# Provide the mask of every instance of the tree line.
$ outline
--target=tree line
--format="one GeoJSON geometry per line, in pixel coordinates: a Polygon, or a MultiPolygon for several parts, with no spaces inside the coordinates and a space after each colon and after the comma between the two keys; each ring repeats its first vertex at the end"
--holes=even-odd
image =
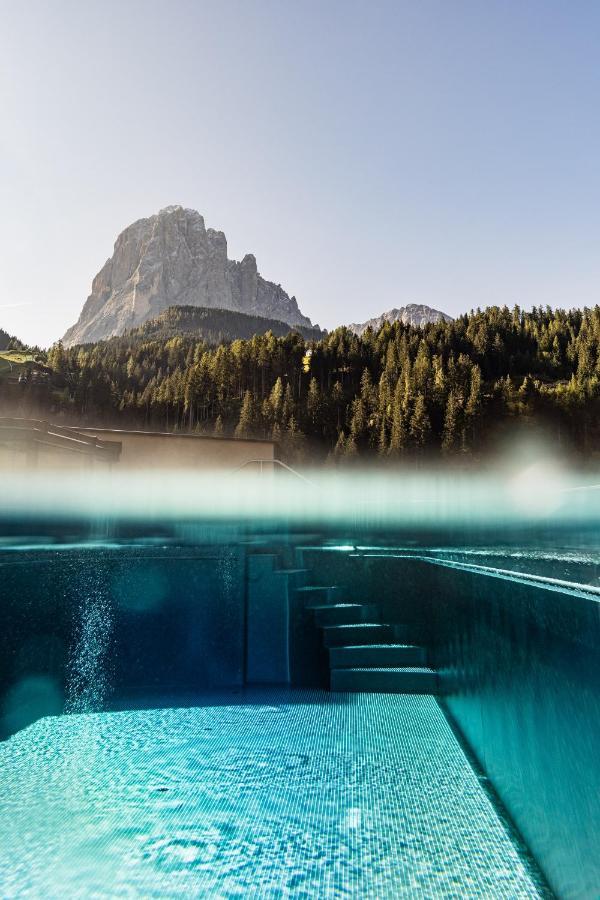
{"type": "MultiPolygon", "coordinates": [[[[19,351],[26,349],[25,345],[17,338],[11,335],[0,327],[0,351],[11,350],[19,351]]],[[[39,348],[32,348],[34,349],[39,352],[39,348]]]]}
{"type": "Polygon", "coordinates": [[[584,453],[594,452],[600,438],[600,308],[565,311],[538,307],[527,313],[519,308],[491,307],[420,328],[394,322],[359,336],[341,327],[317,341],[308,341],[295,332],[276,338],[271,332],[213,347],[189,334],[157,340],[140,333],[67,349],[59,342],[48,351],[46,362],[52,372],[41,401],[48,415],[77,422],[154,430],[183,431],[221,436],[270,437],[279,442],[282,456],[296,462],[310,453],[336,461],[373,458],[393,460],[431,453],[455,457],[481,454],[489,444],[489,434],[502,422],[542,419],[560,440],[569,441],[584,453]]]}

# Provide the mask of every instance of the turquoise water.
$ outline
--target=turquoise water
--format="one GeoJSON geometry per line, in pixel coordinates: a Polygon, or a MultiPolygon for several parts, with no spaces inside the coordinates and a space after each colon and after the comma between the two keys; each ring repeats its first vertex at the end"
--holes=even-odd
{"type": "Polygon", "coordinates": [[[325,523],[299,515],[231,518],[120,517],[0,516],[0,897],[435,898],[597,897],[600,893],[600,653],[600,523],[591,510],[582,522],[522,521],[461,523],[391,525],[392,512],[378,524],[373,504],[353,522],[345,507],[341,521],[325,523]],[[435,695],[330,692],[329,662],[311,603],[370,604],[398,641],[421,647],[438,686],[435,695]]]}
{"type": "Polygon", "coordinates": [[[464,754],[434,698],[384,695],[335,695],[318,691],[273,691],[219,696],[220,705],[112,712],[43,718],[1,745],[0,879],[3,897],[261,897],[336,898],[451,897],[524,898],[540,897],[540,888],[464,754]]]}

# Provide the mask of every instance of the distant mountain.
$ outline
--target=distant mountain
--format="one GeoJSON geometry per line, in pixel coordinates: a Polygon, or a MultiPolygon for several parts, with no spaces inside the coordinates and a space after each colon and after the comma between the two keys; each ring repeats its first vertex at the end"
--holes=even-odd
{"type": "Polygon", "coordinates": [[[255,256],[248,254],[239,262],[227,259],[227,238],[222,232],[206,228],[203,217],[194,210],[171,206],[148,218],[137,221],[124,230],[116,240],[113,255],[93,280],[91,293],[84,305],[78,322],[67,331],[63,339],[66,346],[100,340],[138,326],[172,306],[191,306],[235,311],[273,319],[294,326],[313,328],[311,321],[300,312],[296,299],[288,295],[281,286],[266,280],[258,273],[255,256]]]}
{"type": "Polygon", "coordinates": [[[443,312],[421,304],[408,304],[407,306],[393,309],[363,323],[352,323],[347,327],[356,334],[361,335],[370,327],[375,331],[379,330],[386,321],[392,323],[398,321],[407,324],[420,327],[428,323],[451,322],[453,318],[443,312]]]}
{"type": "Polygon", "coordinates": [[[155,318],[147,321],[137,328],[127,333],[128,337],[144,339],[166,340],[177,335],[196,337],[211,345],[219,345],[239,338],[249,340],[255,335],[270,331],[277,337],[284,337],[292,331],[298,331],[306,340],[317,340],[325,335],[318,327],[292,326],[279,320],[250,315],[230,310],[188,306],[175,306],[169,308],[155,318]]]}

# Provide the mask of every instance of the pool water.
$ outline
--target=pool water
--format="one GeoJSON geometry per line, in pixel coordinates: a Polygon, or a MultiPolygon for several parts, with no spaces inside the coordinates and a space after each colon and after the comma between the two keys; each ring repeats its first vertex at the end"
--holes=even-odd
{"type": "Polygon", "coordinates": [[[0,880],[2,897],[172,897],[341,898],[444,897],[526,898],[544,896],[544,888],[506,822],[499,817],[483,779],[471,765],[434,697],[380,694],[335,694],[319,690],[272,689],[215,692],[191,706],[150,708],[44,717],[0,745],[0,880]]]}
{"type": "Polygon", "coordinates": [[[355,496],[349,479],[331,479],[317,496],[304,486],[300,497],[278,484],[241,493],[227,479],[210,486],[175,484],[174,499],[190,501],[184,517],[155,498],[167,485],[135,483],[142,501],[131,516],[103,507],[99,484],[88,509],[61,509],[51,485],[39,484],[27,511],[13,486],[14,510],[0,509],[0,898],[332,898],[486,898],[556,897],[588,900],[600,896],[600,615],[600,490],[585,508],[559,520],[511,517],[474,491],[444,494],[426,509],[409,484],[388,484],[387,476],[355,496]]]}

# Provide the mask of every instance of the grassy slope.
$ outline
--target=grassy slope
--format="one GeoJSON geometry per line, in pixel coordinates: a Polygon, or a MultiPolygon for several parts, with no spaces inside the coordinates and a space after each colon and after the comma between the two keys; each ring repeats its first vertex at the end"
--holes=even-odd
{"type": "Polygon", "coordinates": [[[35,362],[35,357],[26,351],[16,351],[4,350],[0,352],[0,375],[9,374],[18,374],[20,369],[24,368],[27,363],[35,362]]]}

